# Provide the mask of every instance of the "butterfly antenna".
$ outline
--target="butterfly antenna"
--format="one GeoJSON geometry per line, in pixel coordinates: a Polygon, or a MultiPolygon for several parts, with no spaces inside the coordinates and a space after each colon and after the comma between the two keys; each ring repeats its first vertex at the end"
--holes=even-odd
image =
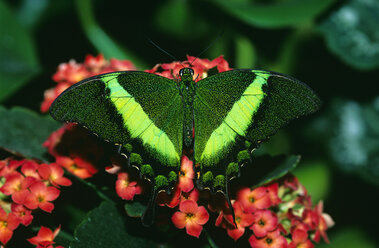
{"type": "Polygon", "coordinates": [[[151,39],[147,36],[146,35],[147,40],[158,49],[170,57],[176,61],[179,61],[180,64],[184,67],[186,67],[180,62],[182,61],[180,61],[174,56],[162,48],[158,45],[151,39]]]}
{"type": "Polygon", "coordinates": [[[198,57],[199,57],[210,48],[221,38],[224,33],[224,28],[215,39],[202,51],[196,56],[195,55],[195,59],[189,64],[192,66],[194,62],[195,62],[198,57]]]}

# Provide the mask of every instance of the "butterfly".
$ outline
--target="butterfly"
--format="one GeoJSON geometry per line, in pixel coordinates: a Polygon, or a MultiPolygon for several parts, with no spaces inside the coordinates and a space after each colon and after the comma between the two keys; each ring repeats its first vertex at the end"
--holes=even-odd
{"type": "Polygon", "coordinates": [[[88,78],[68,88],[56,98],[50,109],[50,113],[54,119],[61,121],[74,122],[84,126],[105,140],[122,146],[129,145],[140,148],[144,153],[144,164],[139,166],[141,174],[152,182],[154,193],[171,187],[178,180],[181,158],[184,154],[194,161],[197,177],[197,187],[203,188],[217,189],[227,193],[227,181],[239,172],[239,153],[267,139],[291,120],[316,111],[320,106],[321,102],[318,96],[305,84],[291,77],[281,74],[262,70],[236,69],[219,73],[194,82],[194,70],[188,66],[179,70],[178,80],[174,80],[150,73],[139,71],[125,71],[108,73],[88,78]]]}

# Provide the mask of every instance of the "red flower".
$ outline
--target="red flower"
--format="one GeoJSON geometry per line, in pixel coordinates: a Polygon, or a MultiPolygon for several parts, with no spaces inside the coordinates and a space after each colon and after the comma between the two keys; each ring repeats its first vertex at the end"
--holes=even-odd
{"type": "Polygon", "coordinates": [[[254,214],[254,223],[251,227],[256,237],[263,237],[267,235],[267,233],[272,231],[276,229],[278,224],[278,219],[274,213],[269,210],[257,210],[254,214]]]}
{"type": "Polygon", "coordinates": [[[41,178],[48,181],[53,185],[57,187],[59,187],[59,185],[65,186],[69,186],[73,183],[67,178],[63,177],[64,171],[58,164],[53,163],[49,165],[47,164],[43,164],[39,165],[38,170],[39,175],[40,173],[41,178]]]}
{"type": "Polygon", "coordinates": [[[182,192],[180,197],[180,201],[189,200],[191,200],[197,202],[199,198],[199,191],[195,188],[193,188],[192,191],[188,192],[182,192]]]}
{"type": "Polygon", "coordinates": [[[37,235],[37,236],[27,239],[31,244],[37,245],[37,247],[51,247],[50,245],[54,244],[55,242],[53,241],[54,239],[58,234],[60,230],[60,225],[56,230],[55,228],[54,232],[50,229],[46,227],[42,226],[41,227],[37,235]]]}
{"type": "Polygon", "coordinates": [[[288,244],[286,238],[280,235],[280,231],[277,229],[274,231],[269,233],[263,238],[257,238],[253,235],[249,238],[249,242],[252,248],[287,248],[288,244]]]}
{"type": "Polygon", "coordinates": [[[181,189],[176,185],[170,195],[166,191],[162,191],[158,193],[157,200],[157,204],[160,206],[165,206],[165,205],[171,208],[173,208],[177,206],[179,204],[181,196],[181,189]]]}
{"type": "Polygon", "coordinates": [[[3,208],[0,207],[0,242],[5,245],[10,239],[11,238],[13,234],[13,230],[14,230],[18,227],[19,223],[20,223],[18,218],[14,213],[10,213],[7,215],[3,208]]]}
{"type": "Polygon", "coordinates": [[[181,190],[185,192],[188,192],[192,190],[194,186],[193,181],[194,178],[193,161],[189,160],[187,156],[183,156],[182,159],[181,164],[181,168],[179,174],[179,180],[178,185],[181,190]]]}
{"type": "Polygon", "coordinates": [[[54,88],[49,89],[44,92],[44,100],[41,105],[40,110],[40,111],[44,113],[48,111],[51,105],[56,98],[66,89],[72,85],[72,83],[62,82],[61,82],[54,88]]]}
{"type": "Polygon", "coordinates": [[[50,201],[54,200],[59,196],[60,192],[57,188],[51,186],[47,187],[43,182],[36,182],[29,187],[30,193],[26,198],[24,204],[24,205],[30,209],[35,209],[39,207],[41,209],[47,212],[51,212],[54,208],[54,206],[50,201]]]}
{"type": "Polygon", "coordinates": [[[154,73],[171,79],[178,78],[179,70],[185,67],[191,67],[194,71],[195,81],[198,81],[208,76],[208,71],[216,66],[219,72],[230,70],[229,66],[226,60],[221,56],[211,61],[207,59],[202,59],[187,55],[187,61],[180,62],[176,61],[170,63],[158,64],[150,70],[145,70],[150,73],[154,73]],[[160,71],[161,68],[164,71],[160,71]]]}
{"type": "Polygon", "coordinates": [[[21,172],[27,177],[33,177],[37,179],[40,179],[40,177],[37,171],[38,165],[38,163],[32,160],[22,160],[21,172]]]}
{"type": "Polygon", "coordinates": [[[87,69],[91,72],[97,74],[95,73],[99,73],[107,66],[107,62],[102,54],[100,54],[97,56],[87,55],[85,58],[84,64],[87,69]]]}
{"type": "Polygon", "coordinates": [[[329,215],[323,213],[323,203],[321,200],[315,207],[313,210],[308,210],[303,212],[304,222],[306,223],[313,229],[316,231],[313,238],[314,241],[318,242],[320,241],[320,237],[322,237],[326,243],[329,243],[328,236],[327,238],[326,230],[335,224],[329,215]]]}
{"type": "Polygon", "coordinates": [[[130,61],[113,59],[109,62],[105,60],[103,55],[99,54],[98,56],[87,55],[84,64],[78,63],[74,60],[71,60],[67,63],[63,63],[58,66],[58,70],[53,76],[53,80],[59,84],[56,87],[45,91],[45,98],[41,106],[41,112],[47,112],[50,106],[59,94],[72,85],[88,77],[93,76],[99,74],[106,73],[114,71],[127,70],[135,70],[134,65],[130,61]]]}
{"type": "Polygon", "coordinates": [[[310,240],[308,238],[308,234],[305,230],[301,229],[295,229],[292,233],[292,242],[289,244],[288,248],[313,248],[314,246],[310,240]]]}
{"type": "Polygon", "coordinates": [[[234,226],[233,218],[231,214],[226,214],[221,211],[216,221],[215,225],[217,226],[221,226],[228,229],[227,230],[228,235],[236,241],[237,240],[243,235],[245,231],[245,227],[246,227],[250,226],[253,222],[253,216],[252,214],[248,214],[243,211],[241,204],[237,201],[233,202],[233,206],[235,217],[235,221],[237,225],[237,227],[234,226]]]}
{"type": "Polygon", "coordinates": [[[249,188],[244,188],[240,189],[237,193],[237,199],[241,204],[244,210],[245,211],[251,213],[255,211],[257,209],[264,209],[270,207],[271,203],[270,198],[265,187],[259,187],[252,190],[249,188]]]}
{"type": "Polygon", "coordinates": [[[76,83],[90,76],[90,73],[89,73],[84,65],[76,62],[76,61],[72,59],[67,63],[61,63],[58,67],[58,68],[57,72],[53,75],[52,79],[57,82],[66,82],[72,84],[76,83]]]}
{"type": "Polygon", "coordinates": [[[113,71],[121,71],[132,70],[136,70],[136,67],[130,61],[126,60],[120,60],[112,58],[111,60],[110,58],[110,67],[112,70],[113,71]]]}
{"type": "Polygon", "coordinates": [[[11,206],[12,213],[13,213],[17,216],[19,220],[24,226],[28,226],[32,221],[33,220],[33,216],[31,215],[31,211],[26,208],[22,205],[13,203],[11,206]]]}
{"type": "Polygon", "coordinates": [[[79,177],[84,179],[90,177],[97,172],[96,165],[100,165],[104,163],[103,159],[104,153],[104,148],[100,145],[98,140],[89,134],[87,130],[75,124],[65,124],[62,128],[51,134],[47,141],[45,141],[43,145],[48,148],[49,153],[53,155],[56,159],[56,163],[66,168],[70,172],[79,177]]]}
{"type": "Polygon", "coordinates": [[[56,157],[56,163],[64,167],[65,168],[70,172],[76,176],[80,178],[85,179],[91,177],[96,173],[97,173],[97,169],[90,163],[83,159],[79,157],[72,159],[69,157],[59,156],[61,157],[56,157]]]}
{"type": "Polygon", "coordinates": [[[0,177],[4,177],[9,176],[9,175],[14,173],[18,167],[22,164],[22,161],[14,160],[11,158],[6,158],[5,160],[1,160],[0,163],[0,177]]]}
{"type": "Polygon", "coordinates": [[[281,201],[281,200],[278,195],[279,184],[277,182],[266,186],[267,191],[271,202],[271,206],[275,206],[279,204],[281,201]]]}
{"type": "Polygon", "coordinates": [[[116,182],[116,191],[117,193],[122,199],[127,200],[132,200],[136,194],[141,194],[142,190],[140,186],[139,185],[138,186],[136,181],[130,182],[129,176],[126,172],[122,172],[118,174],[118,179],[116,182]]]}
{"type": "Polygon", "coordinates": [[[179,208],[180,212],[175,212],[171,218],[173,223],[177,228],[181,229],[185,227],[187,234],[197,237],[200,235],[203,227],[202,226],[207,222],[209,218],[209,214],[203,206],[198,206],[197,203],[191,200],[185,200],[180,203],[179,208]]]}
{"type": "Polygon", "coordinates": [[[7,177],[6,176],[6,181],[4,185],[0,188],[0,191],[6,195],[12,195],[12,200],[17,203],[22,204],[24,203],[25,197],[25,196],[29,194],[28,187],[37,180],[33,177],[25,177],[19,173],[18,172],[14,172],[7,177]]]}

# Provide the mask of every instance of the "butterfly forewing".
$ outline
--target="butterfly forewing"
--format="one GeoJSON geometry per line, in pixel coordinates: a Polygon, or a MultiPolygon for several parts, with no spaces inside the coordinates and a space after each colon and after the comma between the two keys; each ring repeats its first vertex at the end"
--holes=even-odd
{"type": "Polygon", "coordinates": [[[286,76],[265,71],[251,70],[233,70],[211,76],[199,81],[197,85],[194,103],[195,153],[195,161],[201,165],[203,175],[208,170],[219,173],[221,165],[218,163],[226,158],[234,148],[241,145],[243,141],[247,140],[254,143],[266,139],[291,120],[300,116],[311,113],[317,110],[320,104],[319,98],[306,85],[286,76]]]}
{"type": "Polygon", "coordinates": [[[50,111],[54,118],[61,121],[76,122],[84,126],[104,139],[114,143],[124,144],[133,141],[139,141],[150,155],[164,165],[178,167],[182,151],[183,106],[175,82],[166,78],[149,73],[133,71],[104,74],[87,79],[72,86],[59,96],[52,105],[50,111]]]}

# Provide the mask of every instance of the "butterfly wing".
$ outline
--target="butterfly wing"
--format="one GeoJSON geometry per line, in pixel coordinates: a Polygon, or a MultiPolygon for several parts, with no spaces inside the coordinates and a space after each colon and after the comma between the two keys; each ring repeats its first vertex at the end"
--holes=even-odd
{"type": "Polygon", "coordinates": [[[265,71],[253,70],[233,70],[214,75],[198,81],[194,103],[194,117],[195,137],[194,154],[196,162],[200,164],[203,183],[215,186],[226,183],[224,178],[227,168],[227,159],[233,149],[243,149],[246,140],[255,144],[266,139],[291,120],[300,116],[316,111],[320,105],[320,100],[309,87],[293,78],[283,75],[265,71]]]}
{"type": "Polygon", "coordinates": [[[99,75],[82,81],[72,86],[62,93],[54,102],[49,111],[55,120],[79,123],[102,138],[114,143],[123,144],[131,142],[138,143],[155,159],[163,166],[175,168],[176,172],[180,165],[180,159],[182,152],[182,140],[183,112],[181,99],[174,81],[154,74],[136,71],[129,71],[125,72],[116,72],[99,75]]]}

